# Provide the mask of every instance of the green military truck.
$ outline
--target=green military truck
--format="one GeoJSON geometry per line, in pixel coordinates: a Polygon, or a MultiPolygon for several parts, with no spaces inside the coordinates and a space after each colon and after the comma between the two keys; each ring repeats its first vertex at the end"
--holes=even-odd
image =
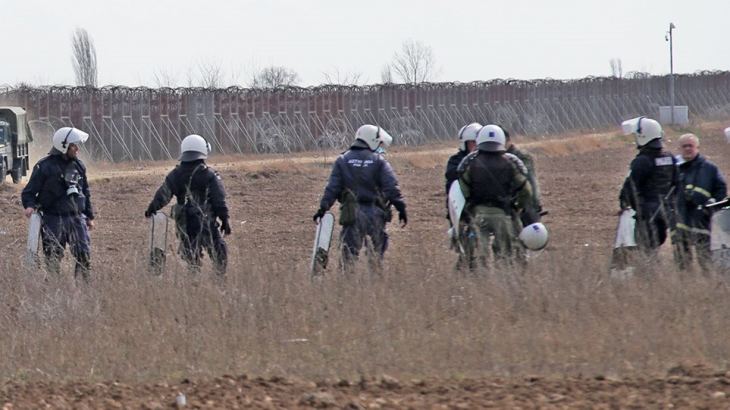
{"type": "Polygon", "coordinates": [[[13,183],[19,183],[29,170],[29,143],[32,142],[32,136],[30,128],[27,121],[26,112],[23,108],[10,106],[0,106],[0,184],[4,183],[7,175],[10,173],[13,183]]]}

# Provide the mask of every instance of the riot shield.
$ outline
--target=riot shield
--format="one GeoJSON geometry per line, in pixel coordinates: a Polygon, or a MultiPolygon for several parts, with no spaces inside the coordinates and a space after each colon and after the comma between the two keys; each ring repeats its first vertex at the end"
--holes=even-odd
{"type": "Polygon", "coordinates": [[[331,212],[327,212],[320,219],[317,225],[316,230],[314,243],[311,260],[310,268],[313,275],[316,275],[326,268],[328,261],[328,257],[334,226],[334,216],[331,212]]]}
{"type": "Polygon", "coordinates": [[[167,244],[168,222],[168,218],[166,214],[162,212],[158,212],[150,218],[150,230],[149,269],[152,274],[159,275],[163,273],[166,260],[166,255],[165,253],[167,244]]]}

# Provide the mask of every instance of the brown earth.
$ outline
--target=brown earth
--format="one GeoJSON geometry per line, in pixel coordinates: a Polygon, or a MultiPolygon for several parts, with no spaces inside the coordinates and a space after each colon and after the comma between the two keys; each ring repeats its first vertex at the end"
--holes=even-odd
{"type": "MultiPolygon", "coordinates": [[[[311,222],[334,155],[254,158],[213,158],[210,164],[221,172],[228,194],[234,233],[228,240],[232,255],[227,284],[222,288],[203,276],[192,281],[185,280],[171,244],[168,272],[156,283],[143,273],[148,226],[141,213],[172,163],[89,164],[98,226],[92,233],[95,280],[92,290],[79,289],[70,281],[46,281],[43,273],[25,271],[21,264],[26,230],[19,203],[20,186],[0,187],[2,274],[0,281],[0,363],[0,407],[10,408],[163,408],[173,406],[178,393],[184,393],[189,407],[222,408],[246,407],[451,408],[512,407],[567,408],[683,407],[730,408],[730,373],[726,373],[730,353],[727,287],[723,280],[682,277],[665,264],[650,269],[652,277],[614,284],[605,274],[616,220],[617,193],[635,149],[629,139],[607,134],[521,144],[535,153],[551,237],[549,249],[531,259],[523,290],[510,290],[498,273],[486,271],[483,279],[456,277],[452,271],[454,256],[446,247],[442,166],[453,149],[441,146],[412,150],[395,147],[389,155],[407,199],[410,221],[405,229],[392,225],[384,278],[352,284],[330,269],[322,284],[310,284],[306,272],[314,226],[311,222]]],[[[703,137],[701,150],[724,170],[730,169],[730,146],[720,137],[722,124],[705,124],[692,129],[703,137]]]]}
{"type": "Polygon", "coordinates": [[[458,409],[479,408],[580,408],[590,409],[639,408],[727,408],[730,391],[730,372],[712,372],[703,367],[677,368],[670,369],[666,377],[633,377],[618,379],[603,376],[551,378],[528,376],[517,378],[489,378],[450,380],[426,378],[402,381],[387,375],[375,378],[328,380],[313,382],[283,377],[251,378],[245,376],[223,376],[199,381],[185,380],[173,383],[138,384],[78,382],[60,385],[53,383],[20,384],[9,382],[0,389],[0,398],[6,403],[2,409],[37,408],[131,408],[154,409],[183,407],[198,408],[341,408],[351,409],[412,408],[458,409]],[[176,405],[182,393],[185,406],[176,405]]]}

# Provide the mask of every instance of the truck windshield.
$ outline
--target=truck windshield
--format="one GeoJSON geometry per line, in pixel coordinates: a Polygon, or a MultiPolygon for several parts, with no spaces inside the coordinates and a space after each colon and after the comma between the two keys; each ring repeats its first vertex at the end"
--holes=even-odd
{"type": "Polygon", "coordinates": [[[7,127],[3,126],[0,126],[0,145],[4,145],[7,141],[8,132],[7,127]]]}

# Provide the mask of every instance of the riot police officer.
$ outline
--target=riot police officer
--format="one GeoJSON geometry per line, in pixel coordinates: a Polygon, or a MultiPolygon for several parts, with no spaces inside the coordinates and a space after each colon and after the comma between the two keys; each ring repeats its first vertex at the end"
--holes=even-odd
{"type": "Polygon", "coordinates": [[[501,127],[491,124],[483,127],[476,136],[477,150],[468,155],[458,167],[460,186],[467,203],[466,210],[470,216],[472,224],[477,228],[478,240],[482,255],[486,255],[489,238],[493,235],[492,248],[495,259],[507,263],[517,262],[525,263],[524,248],[517,237],[522,228],[518,215],[531,199],[531,189],[524,164],[516,156],[506,153],[505,145],[506,137],[501,127]]]}
{"type": "Polygon", "coordinates": [[[57,130],[51,138],[53,147],[47,156],[38,161],[33,169],[29,182],[21,193],[25,216],[29,218],[36,209],[42,214],[42,244],[49,272],[58,274],[66,245],[68,244],[75,259],[75,278],[80,277],[87,282],[90,280],[90,240],[88,231],[94,227],[94,214],[85,166],[78,156],[79,146],[88,139],[88,134],[78,129],[70,127],[64,127],[57,130]]]}
{"type": "Polygon", "coordinates": [[[342,228],[341,234],[343,266],[346,270],[351,268],[358,255],[366,237],[370,237],[375,255],[370,261],[375,269],[379,267],[388,245],[388,236],[385,228],[390,219],[389,214],[391,205],[398,211],[399,220],[404,227],[407,223],[406,205],[403,198],[395,175],[388,161],[381,155],[376,152],[382,145],[389,145],[393,138],[379,126],[367,124],[360,127],[356,132],[354,142],[348,150],[338,157],[334,164],[318,210],[313,217],[316,223],[331,207],[335,201],[340,201],[340,224],[342,228]]]}
{"type": "MultiPolygon", "coordinates": [[[[481,124],[475,122],[464,126],[459,130],[458,135],[459,144],[458,151],[449,158],[446,165],[445,178],[446,201],[447,205],[447,218],[449,218],[449,192],[452,184],[458,180],[458,166],[465,157],[476,149],[476,141],[477,135],[482,126],[481,124]]],[[[449,219],[450,226],[451,248],[458,252],[458,257],[456,267],[457,270],[467,267],[472,270],[476,267],[474,254],[475,246],[475,234],[470,230],[470,226],[462,217],[462,221],[452,221],[449,219]]]]}
{"type": "Polygon", "coordinates": [[[150,217],[169,203],[174,195],[178,201],[173,207],[172,216],[176,223],[176,230],[180,243],[179,252],[192,271],[198,271],[201,265],[202,251],[206,249],[213,262],[216,273],[220,275],[225,274],[227,263],[227,246],[221,234],[229,235],[231,231],[229,220],[229,213],[225,198],[225,191],[219,174],[204,163],[211,149],[210,145],[203,137],[193,134],[184,138],[181,144],[180,164],[168,174],[145,212],[145,217],[150,217]]]}
{"type": "Polygon", "coordinates": [[[457,170],[458,166],[465,157],[476,148],[476,138],[479,131],[482,127],[481,124],[475,122],[462,127],[459,131],[458,136],[459,144],[458,151],[449,158],[446,165],[445,178],[446,183],[445,186],[447,197],[452,183],[458,179],[458,175],[457,170]]]}
{"type": "Polygon", "coordinates": [[[663,131],[660,124],[654,120],[643,116],[635,119],[625,121],[622,125],[625,133],[634,135],[637,148],[639,152],[630,165],[630,172],[625,180],[620,193],[620,205],[621,209],[633,208],[636,212],[636,237],[638,246],[647,253],[654,254],[656,249],[664,243],[667,237],[667,230],[673,225],[674,213],[674,206],[678,181],[678,173],[675,157],[665,149],[662,142],[663,136],[663,131]]]}

